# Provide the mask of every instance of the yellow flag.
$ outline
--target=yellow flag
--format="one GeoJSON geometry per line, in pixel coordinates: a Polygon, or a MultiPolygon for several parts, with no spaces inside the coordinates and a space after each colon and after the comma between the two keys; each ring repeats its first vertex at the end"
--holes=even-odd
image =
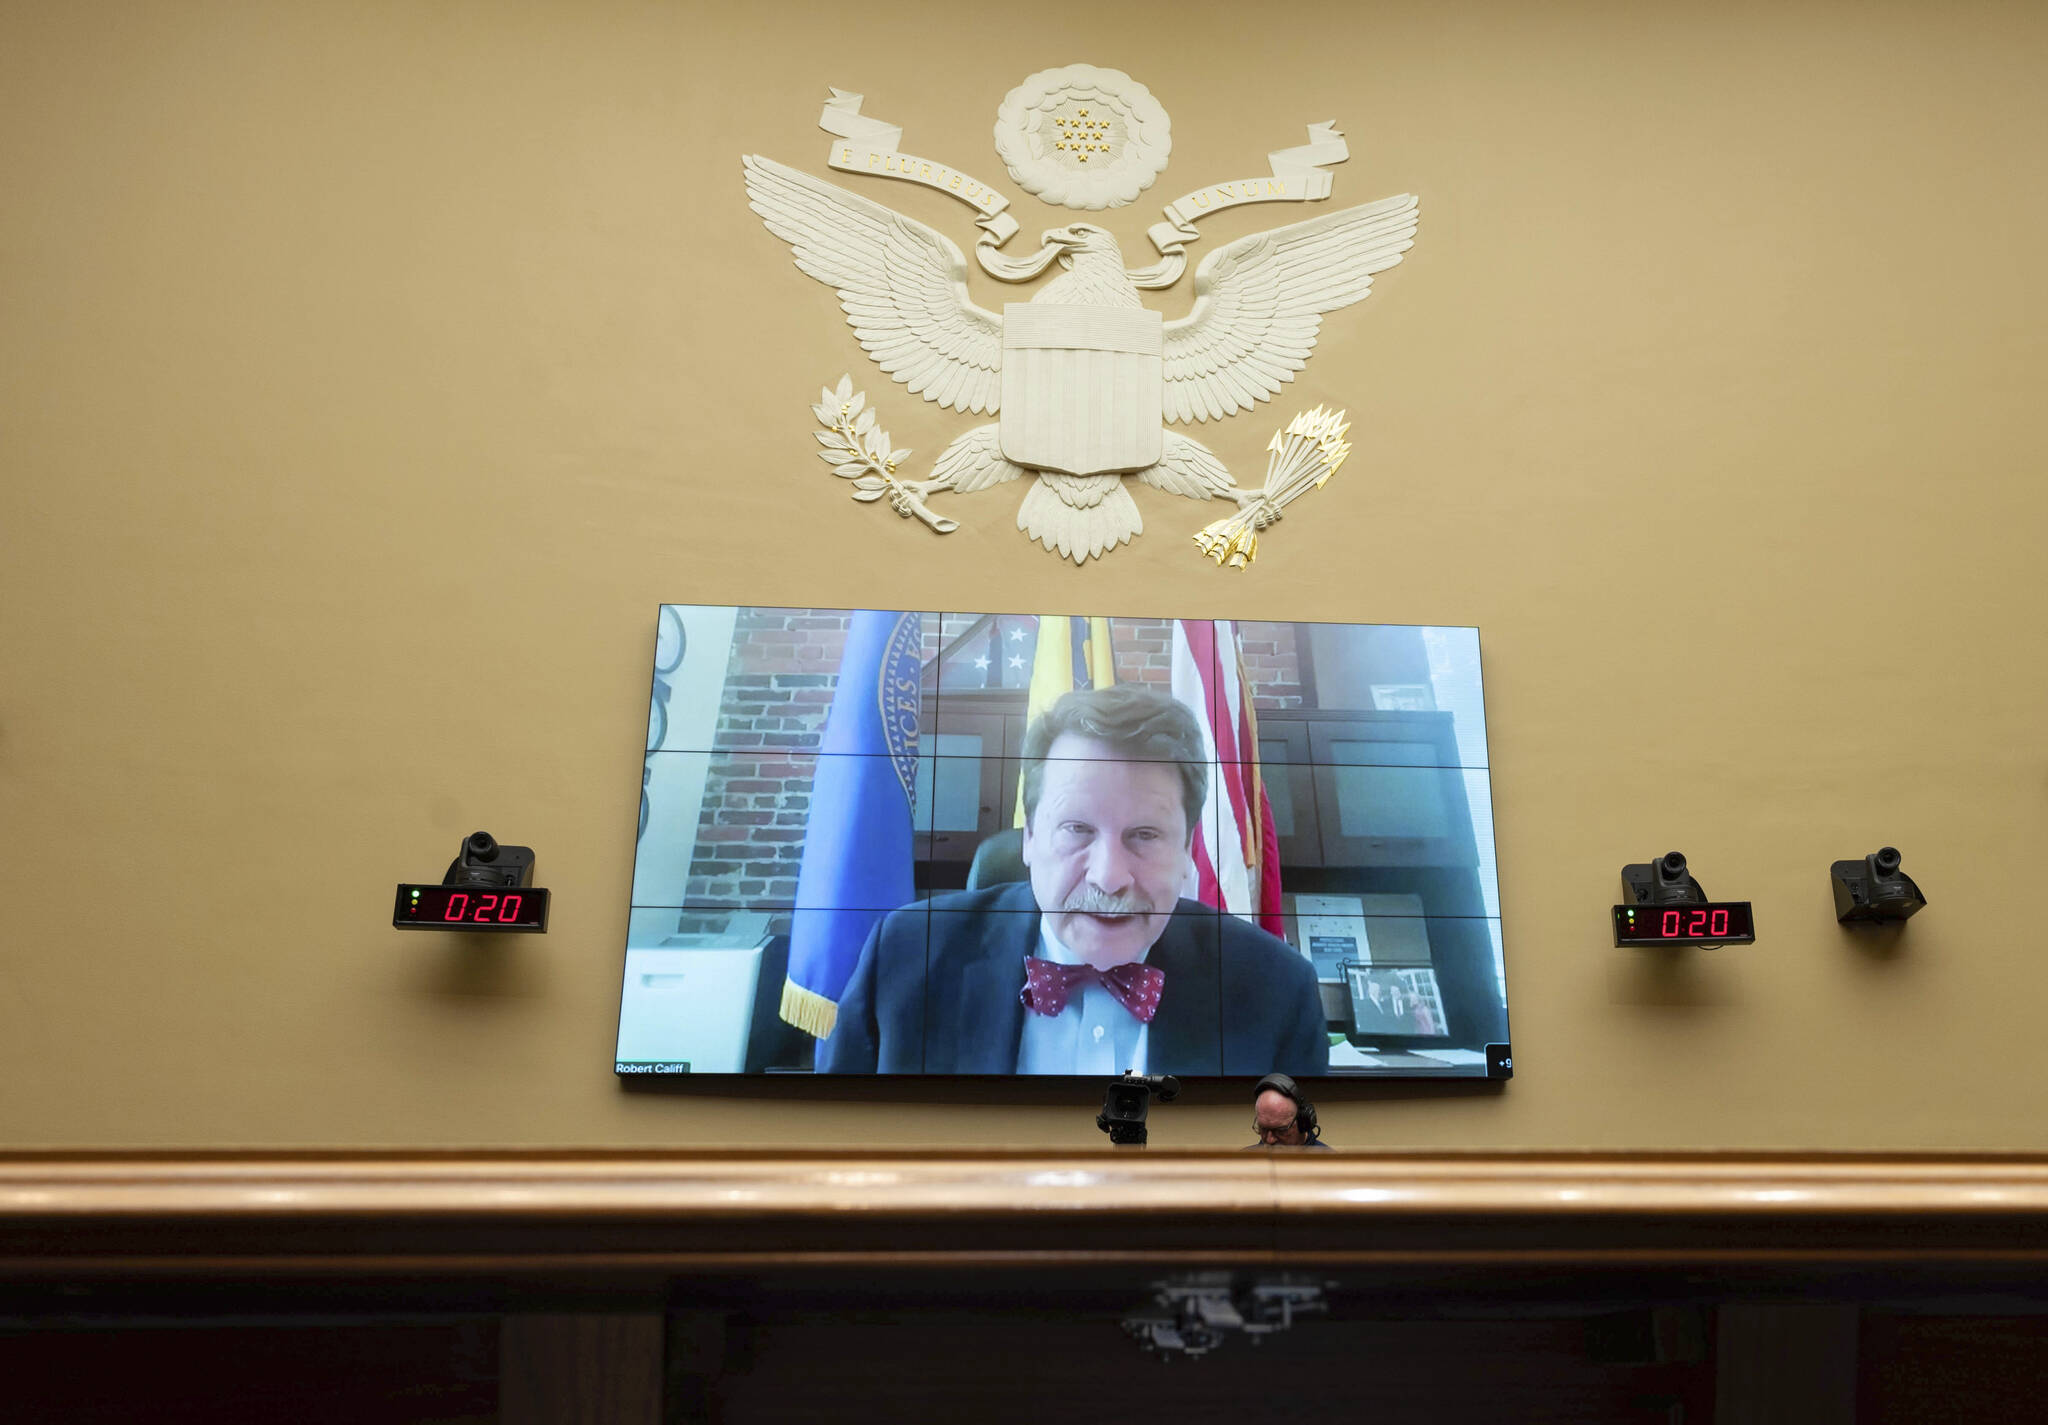
{"type": "MultiPolygon", "coordinates": [[[[1027,728],[1064,694],[1076,688],[1106,687],[1116,682],[1108,619],[1100,617],[1041,616],[1037,620],[1037,637],[1027,697],[1027,728]]],[[[1012,824],[1021,828],[1025,821],[1021,780],[1012,824]]]]}

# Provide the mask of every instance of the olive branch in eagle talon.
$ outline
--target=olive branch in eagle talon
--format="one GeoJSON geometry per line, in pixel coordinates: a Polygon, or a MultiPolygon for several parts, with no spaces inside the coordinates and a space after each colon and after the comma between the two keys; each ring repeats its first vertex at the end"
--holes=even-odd
{"type": "Polygon", "coordinates": [[[939,534],[955,531],[958,522],[935,513],[924,502],[925,497],[948,486],[944,481],[915,481],[898,478],[897,467],[912,451],[892,449],[888,435],[878,427],[874,410],[867,407],[865,394],[854,390],[849,375],[843,375],[836,388],[823,388],[820,403],[811,408],[823,429],[814,433],[822,448],[819,457],[833,466],[833,474],[853,482],[853,500],[871,503],[887,498],[891,508],[901,516],[918,518],[939,534]]]}

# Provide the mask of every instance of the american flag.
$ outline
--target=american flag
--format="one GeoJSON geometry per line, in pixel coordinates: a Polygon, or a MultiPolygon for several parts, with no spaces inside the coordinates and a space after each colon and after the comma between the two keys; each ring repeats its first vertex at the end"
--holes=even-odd
{"type": "Polygon", "coordinates": [[[1175,620],[1170,681],[1174,697],[1191,708],[1201,724],[1213,772],[1201,825],[1196,829],[1193,866],[1186,891],[1188,896],[1257,922],[1272,935],[1284,935],[1277,842],[1270,802],[1265,792],[1258,757],[1257,727],[1235,623],[1228,620],[1175,620]]]}

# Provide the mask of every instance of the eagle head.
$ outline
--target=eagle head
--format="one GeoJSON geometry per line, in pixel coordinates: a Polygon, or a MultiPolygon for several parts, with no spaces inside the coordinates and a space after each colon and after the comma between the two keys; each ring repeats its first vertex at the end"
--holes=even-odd
{"type": "Polygon", "coordinates": [[[1059,260],[1062,267],[1071,268],[1074,255],[1104,256],[1114,258],[1120,268],[1123,262],[1120,247],[1108,231],[1092,224],[1078,222],[1047,230],[1040,236],[1043,246],[1061,248],[1059,260]]]}

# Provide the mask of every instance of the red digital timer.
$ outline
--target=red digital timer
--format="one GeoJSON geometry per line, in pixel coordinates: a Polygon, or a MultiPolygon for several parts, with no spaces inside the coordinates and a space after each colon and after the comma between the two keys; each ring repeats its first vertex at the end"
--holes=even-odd
{"type": "Polygon", "coordinates": [[[1754,943],[1755,935],[1750,902],[1666,904],[1618,905],[1613,908],[1616,946],[1634,946],[1688,944],[1711,945],[1754,943]]]}
{"type": "Polygon", "coordinates": [[[399,928],[446,929],[545,932],[550,894],[543,888],[427,885],[398,885],[393,924],[399,928]]]}

